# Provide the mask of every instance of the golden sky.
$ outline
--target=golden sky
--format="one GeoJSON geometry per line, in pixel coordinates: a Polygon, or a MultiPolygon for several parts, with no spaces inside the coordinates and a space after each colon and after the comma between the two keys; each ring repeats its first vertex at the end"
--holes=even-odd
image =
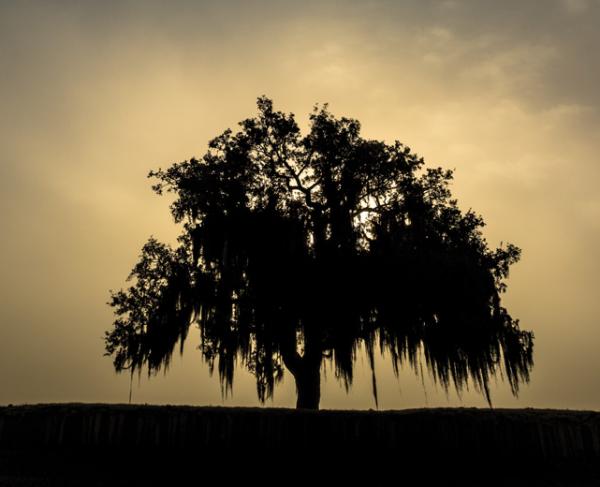
{"type": "MultiPolygon", "coordinates": [[[[0,1],[0,326],[0,404],[62,401],[127,402],[129,377],[114,374],[110,358],[103,357],[103,334],[112,324],[107,291],[120,288],[150,234],[170,242],[179,231],[171,222],[167,200],[151,193],[147,171],[205,153],[207,140],[255,113],[256,97],[266,93],[280,110],[294,112],[303,128],[314,103],[328,102],[332,113],[360,119],[365,137],[401,141],[426,158],[427,164],[455,169],[454,192],[462,209],[472,208],[484,216],[490,246],[507,240],[523,248],[522,261],[513,267],[504,301],[512,315],[536,335],[533,378],[516,400],[501,379],[492,390],[495,407],[600,408],[600,57],[600,0],[287,1],[147,1],[0,1]]],[[[196,347],[199,338],[192,332],[182,359],[175,358],[168,374],[134,384],[134,402],[245,405],[257,405],[254,381],[242,370],[235,380],[233,397],[222,401],[217,377],[211,379],[196,347]]],[[[406,369],[397,382],[385,357],[377,362],[381,409],[432,406],[485,406],[485,400],[475,393],[449,394],[406,369]]],[[[322,408],[372,408],[367,359],[357,372],[355,386],[347,396],[329,370],[322,388],[322,408]]],[[[294,381],[289,377],[275,392],[274,406],[294,406],[294,381]]]]}

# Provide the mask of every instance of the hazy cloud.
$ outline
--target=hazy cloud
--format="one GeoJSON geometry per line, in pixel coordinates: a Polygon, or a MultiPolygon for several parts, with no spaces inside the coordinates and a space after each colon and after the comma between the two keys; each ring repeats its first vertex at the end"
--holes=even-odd
{"type": "MultiPolygon", "coordinates": [[[[512,312],[537,333],[537,363],[532,383],[517,404],[501,386],[496,395],[501,405],[598,408],[600,397],[598,378],[581,372],[600,368],[595,348],[600,344],[597,320],[599,222],[600,80],[600,2],[596,0],[505,1],[483,0],[191,2],[139,2],[3,2],[0,7],[0,199],[3,234],[0,257],[4,279],[1,285],[0,332],[1,402],[56,400],[124,400],[127,378],[115,379],[108,359],[102,357],[102,333],[111,323],[107,289],[121,286],[143,242],[151,233],[169,241],[178,231],[170,224],[167,201],[150,194],[147,170],[204,153],[208,139],[253,113],[255,98],[263,93],[273,97],[278,108],[295,112],[303,126],[314,102],[329,102],[333,113],[359,118],[368,137],[403,140],[433,164],[456,168],[455,191],[463,208],[472,207],[486,218],[489,242],[513,241],[524,248],[523,261],[514,268],[506,298],[512,312]]],[[[138,397],[155,402],[219,402],[218,384],[209,380],[192,346],[188,348],[180,369],[176,365],[168,379],[145,383],[138,397]]],[[[424,404],[420,384],[408,375],[402,377],[409,393],[399,397],[390,372],[382,364],[384,408],[424,404]]],[[[323,394],[325,407],[370,407],[369,394],[346,397],[331,383],[323,394]]],[[[240,380],[234,403],[254,404],[253,382],[240,380]]],[[[293,386],[287,383],[277,401],[292,404],[293,386]]],[[[429,404],[445,404],[444,394],[431,394],[429,404]]],[[[480,404],[478,397],[467,395],[465,403],[480,404]]],[[[369,378],[355,388],[367,392],[369,378]]]]}

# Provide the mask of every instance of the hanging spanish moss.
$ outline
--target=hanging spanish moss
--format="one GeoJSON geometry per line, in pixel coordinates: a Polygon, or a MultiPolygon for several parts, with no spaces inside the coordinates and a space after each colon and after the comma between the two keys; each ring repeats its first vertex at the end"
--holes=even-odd
{"type": "Polygon", "coordinates": [[[173,218],[184,227],[176,249],[152,239],[143,247],[140,260],[130,274],[131,287],[111,295],[116,317],[113,330],[106,334],[106,352],[113,356],[116,371],[146,368],[152,374],[167,366],[178,342],[182,348],[191,325],[199,325],[202,354],[212,370],[217,369],[225,395],[231,389],[237,360],[255,374],[258,398],[265,402],[287,369],[297,381],[298,407],[318,409],[320,394],[320,372],[324,361],[331,361],[337,378],[350,388],[358,346],[364,343],[373,372],[373,394],[377,401],[374,361],[375,348],[389,353],[396,373],[406,364],[417,370],[419,356],[423,355],[430,374],[446,389],[453,386],[460,392],[471,380],[490,403],[489,379],[498,375],[506,378],[514,395],[528,378],[532,365],[533,334],[519,329],[519,325],[500,304],[510,265],[517,261],[521,251],[513,245],[491,250],[482,235],[483,219],[471,211],[463,214],[450,194],[451,171],[424,167],[424,161],[401,144],[362,139],[358,120],[333,117],[325,107],[315,109],[310,118],[310,132],[302,137],[293,115],[275,111],[269,98],[258,98],[258,117],[241,121],[239,133],[228,130],[210,142],[205,157],[174,164],[169,169],[150,172],[156,193],[171,192],[177,196],[172,206],[173,218]]]}

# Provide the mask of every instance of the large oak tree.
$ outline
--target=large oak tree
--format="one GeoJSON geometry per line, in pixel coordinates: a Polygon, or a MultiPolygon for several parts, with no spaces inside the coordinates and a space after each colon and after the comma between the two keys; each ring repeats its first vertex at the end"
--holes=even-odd
{"type": "MultiPolygon", "coordinates": [[[[268,399],[287,368],[296,380],[298,408],[318,409],[320,398],[320,375],[324,361],[332,361],[338,379],[350,387],[358,348],[364,344],[373,369],[375,353],[388,353],[396,373],[404,362],[416,368],[422,356],[433,377],[446,388],[453,384],[459,391],[470,380],[490,401],[489,379],[500,372],[516,395],[520,383],[528,380],[532,362],[532,333],[521,330],[499,301],[510,266],[519,259],[520,250],[512,245],[490,250],[482,234],[483,219],[472,211],[462,212],[449,191],[452,171],[425,167],[424,161],[399,142],[391,144],[362,138],[358,120],[334,117],[325,106],[312,111],[308,134],[302,135],[293,115],[275,111],[271,99],[258,98],[258,116],[242,121],[238,133],[228,130],[211,141],[204,157],[174,164],[170,168],[149,173],[156,181],[155,192],[174,192],[173,217],[184,228],[175,249],[150,238],[130,276],[131,286],[111,295],[116,317],[112,330],[106,334],[106,352],[113,356],[116,370],[141,370],[145,365],[151,374],[167,366],[177,343],[182,347],[191,325],[197,324],[201,337],[201,352],[213,371],[215,364],[225,393],[232,385],[237,360],[255,375],[259,400],[268,399]]],[[[373,392],[377,400],[376,380],[373,372],[373,392]]]]}

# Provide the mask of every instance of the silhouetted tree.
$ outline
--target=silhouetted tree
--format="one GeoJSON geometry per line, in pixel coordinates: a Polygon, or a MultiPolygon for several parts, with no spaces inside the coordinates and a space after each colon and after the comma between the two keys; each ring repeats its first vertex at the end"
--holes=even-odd
{"type": "Polygon", "coordinates": [[[337,377],[350,387],[358,345],[364,343],[373,371],[373,394],[378,400],[373,366],[375,349],[389,353],[396,373],[404,361],[417,368],[422,354],[433,377],[447,389],[451,383],[460,391],[470,378],[490,402],[489,377],[502,372],[515,395],[521,382],[528,381],[532,360],[532,333],[521,330],[499,302],[510,265],[518,260],[520,251],[513,244],[490,251],[481,233],[482,218],[471,211],[462,214],[448,189],[453,172],[439,168],[424,168],[424,161],[399,142],[392,144],[361,138],[359,121],[333,117],[326,106],[312,111],[308,135],[302,136],[293,115],[274,111],[271,99],[258,98],[258,117],[242,121],[239,133],[228,130],[210,142],[206,155],[149,174],[159,181],[152,187],[157,193],[172,192],[177,196],[171,208],[174,219],[184,227],[176,250],[150,238],[131,274],[132,286],[111,295],[116,317],[112,331],[106,334],[106,352],[114,357],[115,370],[148,368],[150,374],[167,365],[178,342],[182,348],[191,324],[199,324],[202,353],[212,371],[216,363],[224,394],[231,388],[237,359],[255,375],[259,400],[270,397],[285,368],[295,377],[298,408],[318,409],[320,398],[320,373],[324,360],[333,362],[337,377]]]}

